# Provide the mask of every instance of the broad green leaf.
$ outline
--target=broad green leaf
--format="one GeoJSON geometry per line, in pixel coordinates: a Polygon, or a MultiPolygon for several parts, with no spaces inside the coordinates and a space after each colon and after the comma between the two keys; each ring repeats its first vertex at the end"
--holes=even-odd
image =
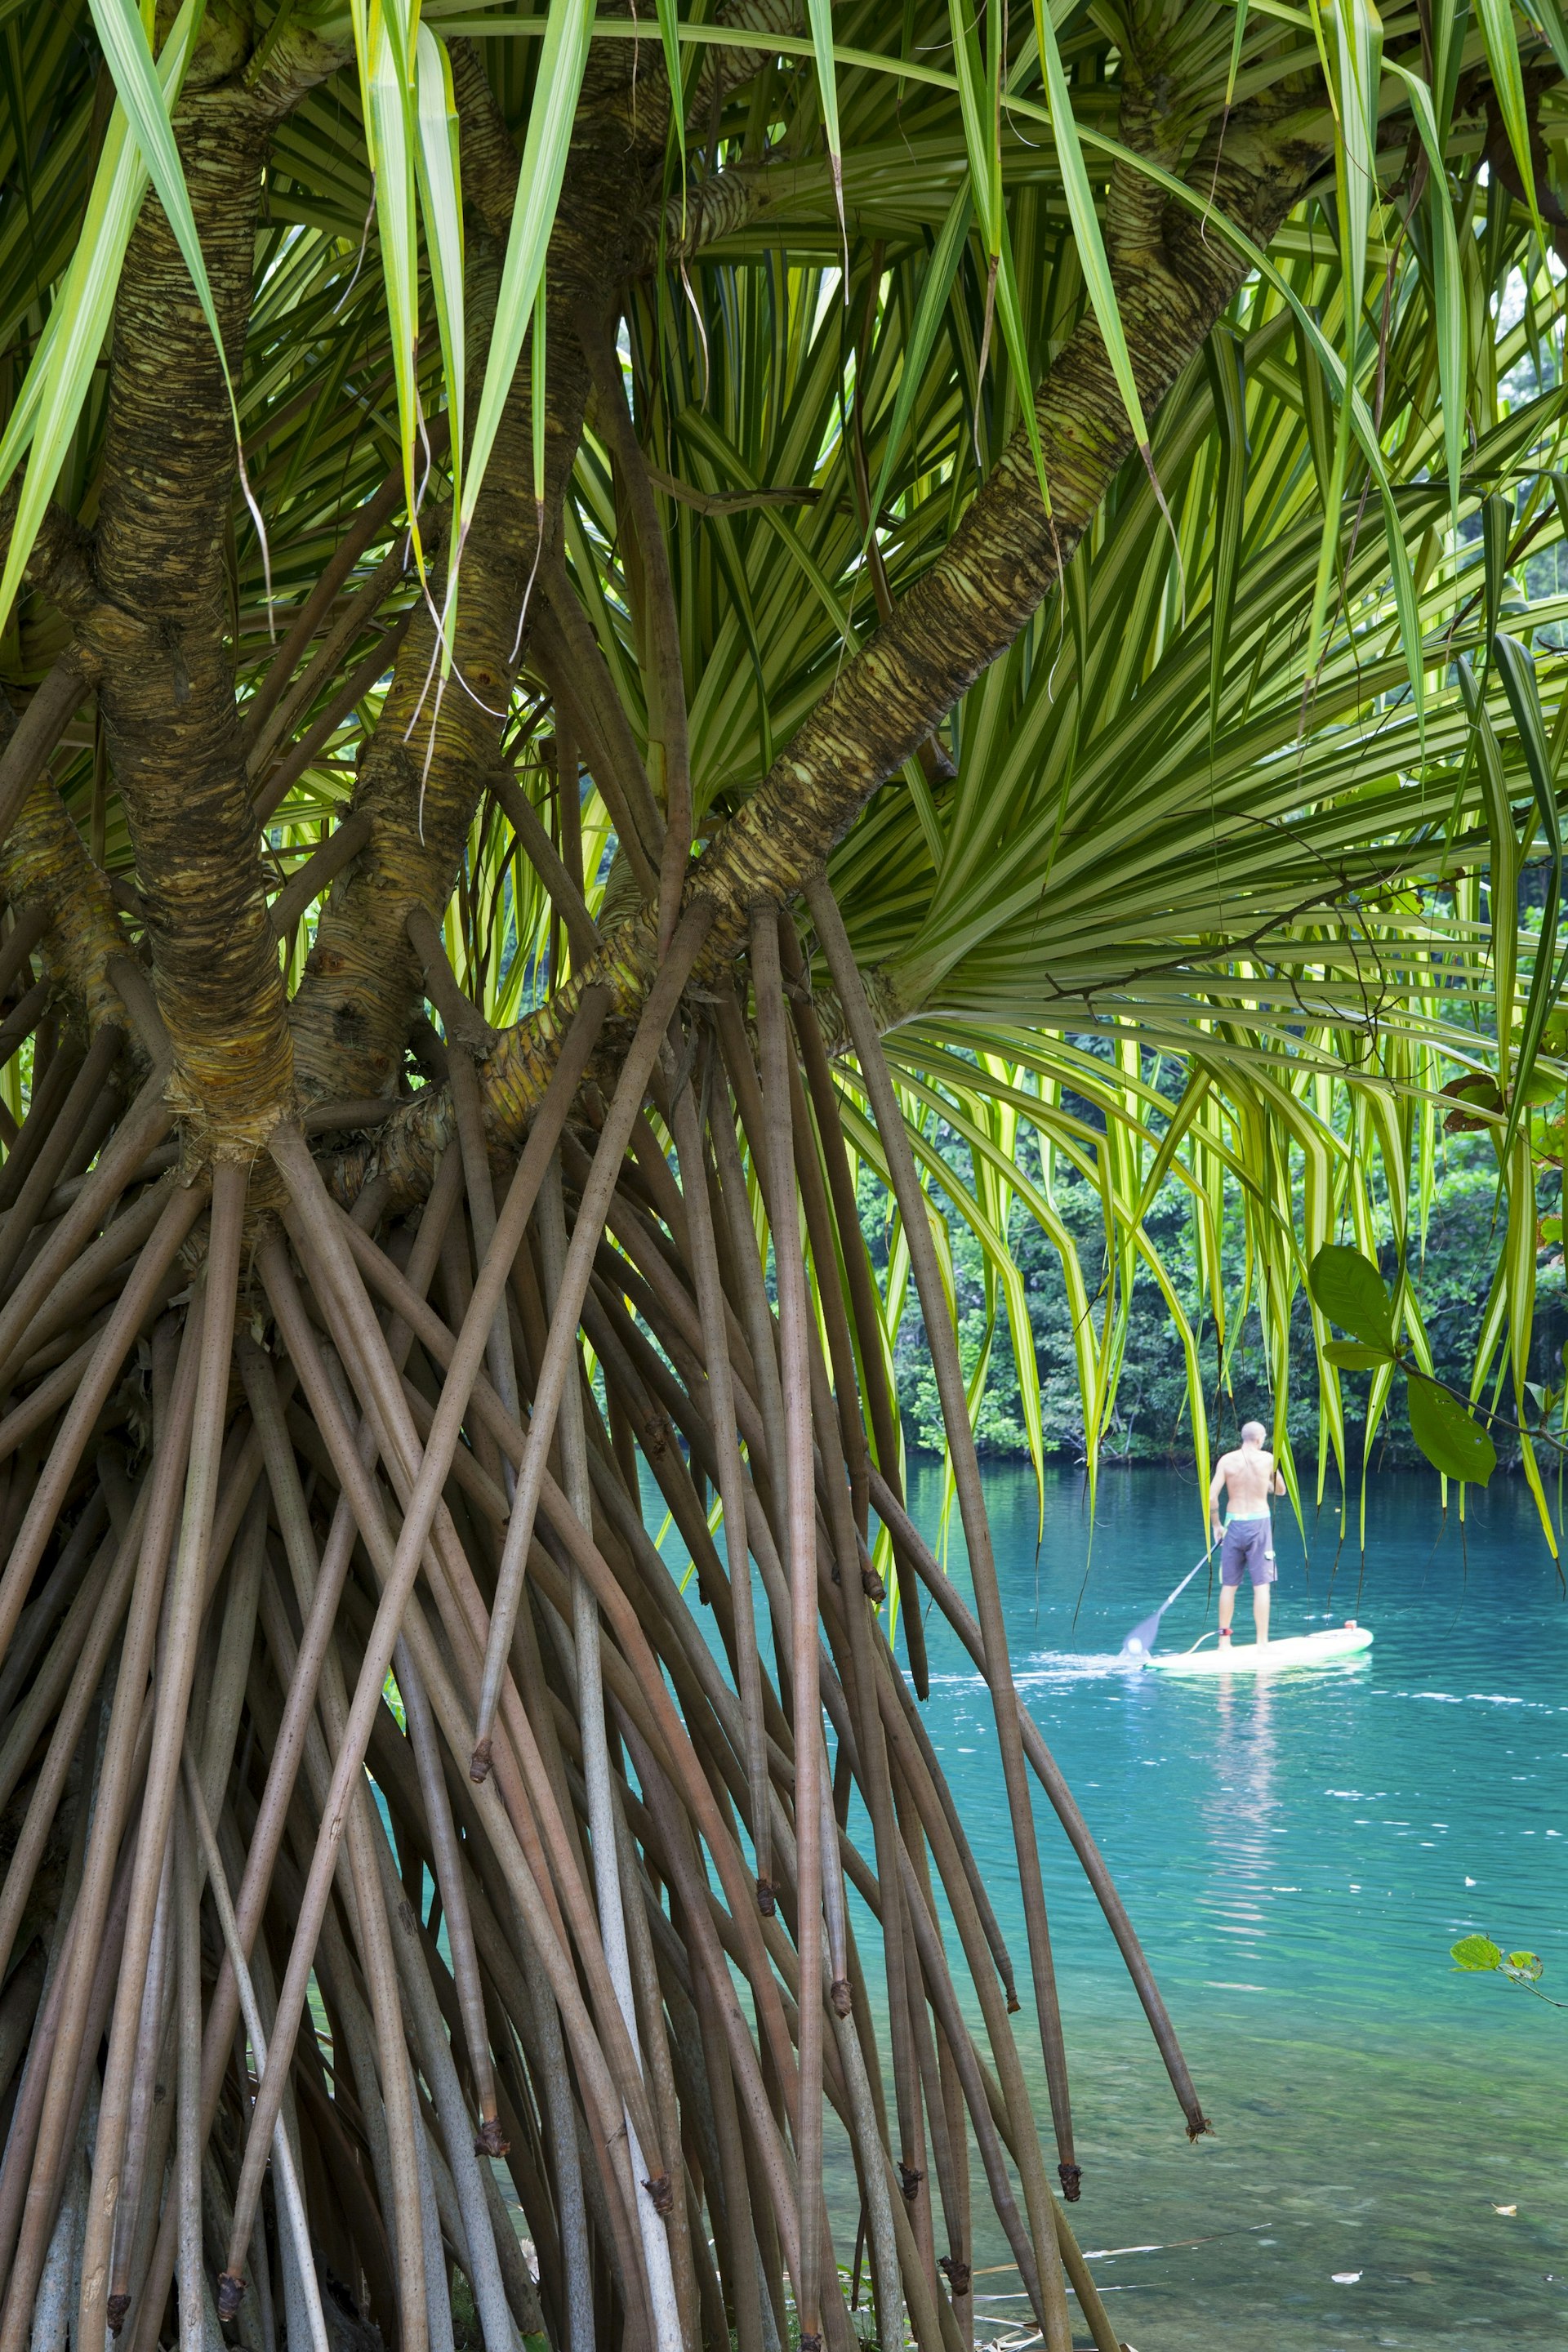
{"type": "Polygon", "coordinates": [[[1447,1391],[1422,1375],[1412,1374],[1408,1380],[1407,1401],[1412,1433],[1429,1463],[1447,1477],[1485,1487],[1496,1465],[1496,1448],[1483,1426],[1447,1391]]]}
{"type": "Polygon", "coordinates": [[[1521,1950],[1508,1954],[1507,1964],[1509,1969],[1532,1981],[1539,1979],[1544,1974],[1544,1963],[1539,1956],[1530,1950],[1521,1950]]]}
{"type": "Polygon", "coordinates": [[[1385,1286],[1375,1265],[1355,1249],[1331,1243],[1318,1252],[1309,1269],[1309,1286],[1314,1302],[1324,1316],[1352,1334],[1365,1345],[1393,1354],[1394,1345],[1391,1308],[1385,1286]]]}
{"type": "Polygon", "coordinates": [[[1503,1957],[1500,1947],[1483,1935],[1477,1934],[1463,1938],[1451,1947],[1450,1957],[1459,1970],[1470,1972],[1489,1972],[1499,1969],[1503,1957]]]}
{"type": "Polygon", "coordinates": [[[1375,1369],[1392,1364],[1395,1359],[1391,1349],[1358,1342],[1331,1341],[1324,1344],[1321,1352],[1325,1360],[1342,1370],[1363,1370],[1375,1369]]]}

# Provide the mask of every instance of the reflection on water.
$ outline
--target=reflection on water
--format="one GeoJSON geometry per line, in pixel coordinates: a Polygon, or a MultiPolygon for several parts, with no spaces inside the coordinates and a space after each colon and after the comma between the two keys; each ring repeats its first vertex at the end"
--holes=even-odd
{"type": "MultiPolygon", "coordinates": [[[[1267,1932],[1266,1912],[1262,1906],[1269,1831],[1278,1825],[1272,1738],[1275,1692],[1271,1683],[1260,1678],[1243,1702],[1234,1682],[1226,1677],[1215,1691],[1215,1732],[1212,1790],[1204,1813],[1210,1860],[1208,1884],[1199,1901],[1216,1935],[1231,1939],[1215,1948],[1235,1962],[1235,1975],[1246,1980],[1265,1966],[1260,1946],[1267,1932]]],[[[1265,1984],[1209,1979],[1209,1990],[1264,1992],[1265,1984]]]]}
{"type": "MultiPolygon", "coordinates": [[[[1568,2144],[1563,2123],[1568,2018],[1496,1982],[1455,1975],[1447,1946],[1476,1928],[1543,1954],[1547,1990],[1568,1999],[1568,1612],[1523,1496],[1507,1485],[1472,1507],[1465,1551],[1439,1517],[1435,1485],[1403,1477],[1373,1488],[1364,1589],[1352,1551],[1331,1576],[1337,1528],[1325,1517],[1309,1550],[1282,1521],[1275,1631],[1305,1632],[1355,1612],[1378,1637],[1363,1658],[1300,1674],[1179,1683],[1119,1667],[1118,1643],[1191,1559],[1200,1503],[1187,1481],[1146,1471],[1107,1480],[1092,1548],[1076,1480],[1053,1484],[1037,1570],[1034,1482],[1004,1471],[989,1482],[1019,1684],[1065,1769],[1130,1905],[1217,2133],[1193,2149],[1100,1917],[1049,1814],[1039,1817],[1086,2189],[1077,2217],[1121,2335],[1143,2352],[1255,2351],[1568,2345],[1568,2144]]],[[[930,1620],[933,1696],[925,1714],[1015,1955],[1026,1948],[987,1698],[938,1620],[930,1620]]],[[[1164,1623],[1163,1646],[1187,1647],[1215,1614],[1201,1577],[1164,1623]]],[[[976,2285],[1006,2295],[1018,2283],[999,2267],[976,2285]]],[[[999,2231],[976,2262],[1005,2265],[999,2231]]],[[[998,2323],[1019,2317],[1016,2305],[984,2303],[998,2323]]]]}

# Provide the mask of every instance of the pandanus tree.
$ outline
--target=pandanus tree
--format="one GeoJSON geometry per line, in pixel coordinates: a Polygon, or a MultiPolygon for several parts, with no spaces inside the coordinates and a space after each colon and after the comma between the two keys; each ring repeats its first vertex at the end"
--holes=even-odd
{"type": "MultiPolygon", "coordinates": [[[[1195,1444],[1207,1445],[1199,1326],[1258,1302],[1282,1401],[1292,1299],[1324,1244],[1402,1246],[1372,1404],[1426,1347],[1403,1243],[1429,1200],[1446,1079],[1495,1139],[1510,1220],[1478,1375],[1525,1365],[1552,1051],[1562,726],[1542,717],[1561,514],[1556,160],[1568,47],[1557,10],[1283,6],[721,7],[458,13],[436,3],[27,1],[5,12],[0,339],[5,355],[0,1240],[1,2346],[101,2342],[451,2346],[458,2270],[487,2346],[849,2347],[844,2272],[865,2270],[883,2344],[972,2345],[975,2244],[1006,2242],[1049,2352],[1117,2342],[1069,2225],[1079,2180],[1035,1784],[1105,1909],[1194,2135],[1205,2112],[1101,1855],[1013,1684],[971,1418],[1004,1312],[1034,1410],[1016,1219],[1046,1227],[1072,1300],[1089,1454],[1113,1407],[1132,1284],[1161,1281],[1188,1345],[1195,1444]],[[990,1686],[1027,1949],[1011,1953],[922,1719],[933,1606],[990,1686]],[[890,1358],[906,1294],[924,1322],[968,1559],[964,1594],[910,1514],[890,1358]],[[949,1233],[956,1217],[982,1242],[989,1318],[978,1361],[959,1351],[949,1233]],[[1163,1186],[1191,1197],[1204,1296],[1181,1296],[1144,1223],[1163,1186]],[[1070,1177],[1103,1201],[1104,1258],[1086,1264],[1055,1197],[1070,1177]],[[1247,1226],[1248,1293],[1226,1297],[1226,1208],[1247,1226]],[[1521,930],[1519,874],[1547,857],[1545,913],[1521,930]],[[687,1589],[649,1528],[662,1516],[696,1570],[687,1589]]],[[[1338,1367],[1323,1360],[1321,1462],[1344,1445],[1338,1367]]],[[[1317,1335],[1356,1325],[1355,1282],[1314,1300],[1317,1335]]]]}

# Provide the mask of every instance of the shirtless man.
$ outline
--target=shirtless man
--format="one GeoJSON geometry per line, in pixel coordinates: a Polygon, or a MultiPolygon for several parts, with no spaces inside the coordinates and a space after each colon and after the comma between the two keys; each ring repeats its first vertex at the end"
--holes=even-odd
{"type": "Polygon", "coordinates": [[[1230,1642],[1237,1594],[1244,1571],[1251,1578],[1257,1641],[1261,1644],[1268,1641],[1270,1589],[1277,1574],[1271,1528],[1270,1496],[1286,1492],[1284,1481],[1264,1443],[1266,1433],[1260,1423],[1249,1422],[1242,1428],[1240,1447],[1222,1456],[1215,1468],[1208,1496],[1215,1542],[1222,1542],[1219,1638],[1222,1647],[1230,1642]],[[1223,1530],[1218,1508],[1222,1487],[1227,1494],[1227,1516],[1223,1530]]]}

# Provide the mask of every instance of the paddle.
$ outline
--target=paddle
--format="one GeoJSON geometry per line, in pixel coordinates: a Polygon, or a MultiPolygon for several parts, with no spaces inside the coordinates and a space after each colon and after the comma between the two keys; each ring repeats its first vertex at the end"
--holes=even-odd
{"type": "Polygon", "coordinates": [[[1163,1616],[1202,1569],[1207,1564],[1215,1547],[1211,1544],[1158,1610],[1137,1624],[1123,1640],[1120,1654],[1122,1657],[1145,1657],[1152,1653],[1163,1616]]]}

